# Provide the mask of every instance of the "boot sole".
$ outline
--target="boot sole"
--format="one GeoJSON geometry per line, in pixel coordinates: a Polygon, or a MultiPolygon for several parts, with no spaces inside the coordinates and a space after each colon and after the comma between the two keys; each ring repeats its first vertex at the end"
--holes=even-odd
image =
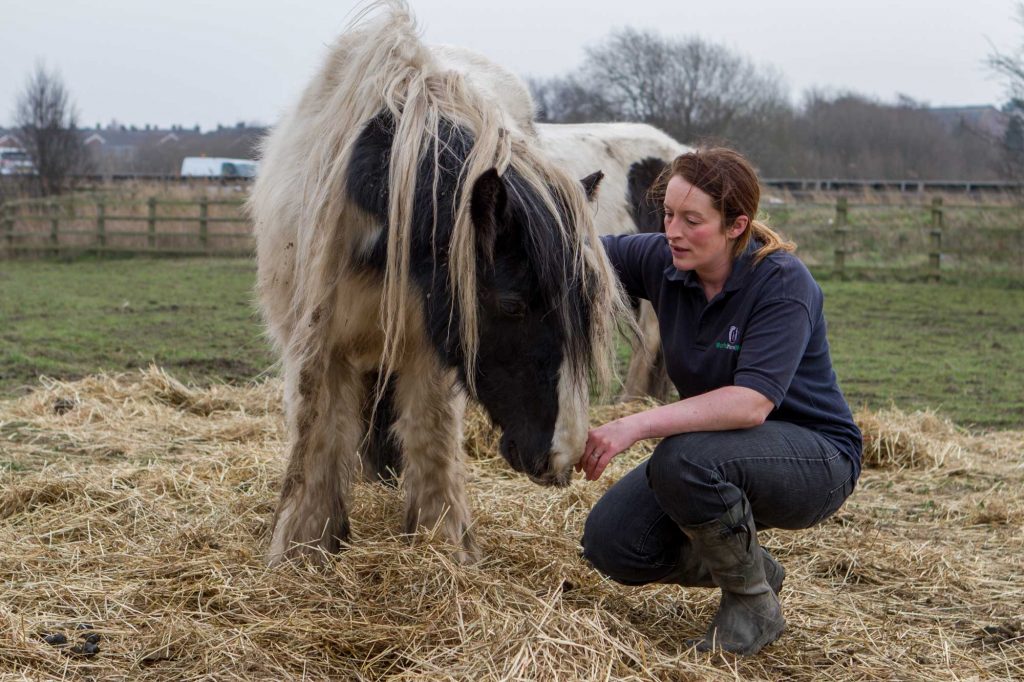
{"type": "Polygon", "coordinates": [[[784,621],[776,632],[765,633],[751,645],[747,647],[731,647],[726,644],[717,642],[713,644],[705,638],[687,640],[687,645],[692,646],[696,646],[696,650],[700,652],[724,651],[738,655],[747,656],[757,654],[760,650],[779,639],[784,632],[786,623],[784,621]]]}

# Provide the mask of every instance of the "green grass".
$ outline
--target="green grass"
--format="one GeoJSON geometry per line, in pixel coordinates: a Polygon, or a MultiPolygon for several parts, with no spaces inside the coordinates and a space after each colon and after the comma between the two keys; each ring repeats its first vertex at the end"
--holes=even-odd
{"type": "MultiPolygon", "coordinates": [[[[252,303],[254,268],[250,261],[238,259],[137,260],[83,260],[69,263],[0,261],[0,397],[16,395],[35,383],[39,374],[71,379],[102,371],[120,371],[155,363],[184,379],[200,382],[247,380],[263,373],[274,363],[252,303]]],[[[851,405],[881,408],[894,405],[905,410],[933,408],[965,425],[992,428],[1024,428],[1024,290],[1017,288],[862,281],[849,282],[823,281],[835,369],[851,405]]]]}
{"type": "Polygon", "coordinates": [[[934,408],[964,425],[1000,428],[1024,428],[1024,291],[1019,289],[884,282],[824,282],[826,309],[834,365],[844,391],[853,406],[884,407],[894,405],[904,410],[934,408]]]}
{"type": "Polygon", "coordinates": [[[183,378],[201,381],[221,379],[231,381],[255,377],[273,362],[252,303],[255,267],[247,260],[211,259],[167,260],[129,259],[121,260],[86,260],[68,263],[0,261],[0,394],[11,395],[41,374],[71,379],[102,371],[120,371],[156,363],[183,378]]]}

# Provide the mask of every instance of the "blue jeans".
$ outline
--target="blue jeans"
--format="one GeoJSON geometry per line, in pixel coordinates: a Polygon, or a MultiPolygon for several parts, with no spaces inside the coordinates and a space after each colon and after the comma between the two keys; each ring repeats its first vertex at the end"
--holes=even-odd
{"type": "Polygon", "coordinates": [[[684,574],[694,564],[690,542],[680,527],[695,526],[718,518],[746,495],[757,528],[801,529],[811,527],[835,513],[856,486],[854,464],[823,436],[803,427],[780,421],[769,421],[757,427],[744,430],[682,434],[663,439],[649,459],[615,483],[590,511],[582,540],[584,557],[600,572],[621,583],[635,585],[657,582],[686,582],[684,574]]]}

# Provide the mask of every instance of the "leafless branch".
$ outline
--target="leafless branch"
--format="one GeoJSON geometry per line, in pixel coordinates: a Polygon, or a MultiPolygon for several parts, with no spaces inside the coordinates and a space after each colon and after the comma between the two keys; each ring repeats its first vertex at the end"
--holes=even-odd
{"type": "Polygon", "coordinates": [[[15,123],[18,130],[18,136],[35,166],[38,189],[43,196],[61,193],[71,175],[85,171],[89,160],[88,150],[84,146],[78,132],[78,115],[60,75],[55,71],[49,72],[40,61],[28,77],[16,104],[15,123]]]}

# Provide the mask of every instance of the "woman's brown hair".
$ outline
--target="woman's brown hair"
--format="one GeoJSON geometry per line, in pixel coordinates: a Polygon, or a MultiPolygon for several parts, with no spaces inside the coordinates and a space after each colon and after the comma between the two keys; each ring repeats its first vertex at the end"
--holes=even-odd
{"type": "Polygon", "coordinates": [[[722,147],[705,148],[679,155],[660,176],[651,190],[652,198],[659,204],[663,202],[667,185],[672,177],[679,176],[708,195],[723,218],[723,231],[733,224],[739,216],[747,216],[750,226],[733,242],[732,255],[734,259],[740,256],[753,238],[762,244],[753,257],[754,265],[775,251],[793,252],[796,247],[794,243],[785,239],[761,221],[756,220],[760,197],[760,186],[755,171],[747,159],[734,150],[722,147]]]}

